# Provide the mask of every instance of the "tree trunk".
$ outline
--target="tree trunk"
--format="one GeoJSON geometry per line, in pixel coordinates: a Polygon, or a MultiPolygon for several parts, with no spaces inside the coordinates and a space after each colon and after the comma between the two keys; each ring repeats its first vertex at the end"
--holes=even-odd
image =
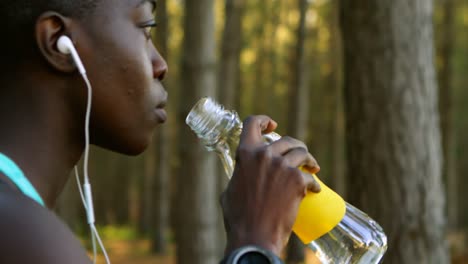
{"type": "MultiPolygon", "coordinates": [[[[183,166],[178,174],[178,203],[176,239],[177,243],[177,263],[208,264],[219,262],[216,256],[216,213],[217,199],[216,194],[215,155],[206,151],[199,143],[195,136],[187,127],[180,131],[180,145],[181,157],[183,166]]],[[[181,105],[184,121],[186,115],[197,100],[203,96],[214,96],[216,83],[215,62],[214,16],[213,12],[214,0],[185,0],[185,7],[186,11],[184,21],[183,67],[182,71],[184,92],[181,105]]]]}
{"type": "Polygon", "coordinates": [[[455,148],[453,123],[452,76],[453,78],[452,64],[453,46],[455,42],[454,27],[455,5],[454,0],[444,0],[442,4],[443,12],[443,20],[441,25],[440,50],[441,68],[439,72],[439,88],[441,121],[442,135],[442,141],[444,158],[443,175],[446,180],[447,185],[448,203],[448,217],[449,227],[455,230],[458,226],[458,183],[457,176],[455,172],[455,148]]]}
{"type": "Polygon", "coordinates": [[[129,204],[130,226],[135,227],[139,235],[143,236],[149,232],[148,226],[145,225],[145,198],[146,194],[145,191],[146,185],[144,171],[144,160],[142,156],[132,157],[128,158],[126,169],[126,176],[131,178],[131,184],[129,187],[130,198],[129,199],[129,204]]]}
{"type": "MultiPolygon", "coordinates": [[[[153,253],[166,254],[168,245],[166,234],[169,228],[169,212],[170,196],[169,192],[170,160],[171,155],[170,140],[170,127],[171,123],[170,119],[168,123],[160,127],[156,139],[157,149],[157,159],[151,161],[156,164],[155,175],[153,173],[154,181],[152,186],[153,192],[154,206],[151,208],[154,213],[153,218],[151,223],[155,225],[151,233],[152,244],[151,248],[153,253]]],[[[159,51],[163,57],[167,58],[168,54],[168,30],[169,24],[167,12],[167,0],[158,0],[157,17],[159,24],[156,35],[156,43],[159,51]]]]}
{"type": "Polygon", "coordinates": [[[445,198],[442,177],[442,150],[438,111],[437,86],[434,65],[433,24],[432,26],[433,4],[431,0],[352,0],[341,0],[342,29],[344,45],[345,71],[345,95],[347,124],[348,176],[348,192],[349,202],[362,209],[382,225],[388,236],[389,248],[385,258],[385,263],[432,263],[437,264],[450,263],[444,235],[446,226],[444,212],[445,198]]]}
{"type": "Polygon", "coordinates": [[[220,67],[220,71],[218,80],[219,94],[220,102],[228,109],[236,109],[239,105],[239,94],[236,92],[239,90],[240,78],[240,53],[242,45],[242,18],[245,0],[226,0],[225,9],[225,22],[222,43],[222,49],[220,67]]]}
{"type": "Polygon", "coordinates": [[[263,87],[265,90],[265,98],[262,99],[266,102],[264,112],[260,114],[266,113],[271,116],[275,116],[275,121],[281,124],[286,124],[287,116],[285,115],[285,111],[281,111],[287,106],[287,100],[285,100],[284,96],[278,96],[278,85],[280,82],[280,69],[278,45],[278,32],[281,25],[281,11],[285,5],[285,1],[277,1],[272,5],[270,10],[271,16],[270,31],[265,35],[264,40],[265,57],[264,61],[266,66],[265,73],[265,77],[263,81],[263,87]]]}
{"type": "Polygon", "coordinates": [[[129,186],[131,178],[127,172],[127,163],[128,158],[119,154],[113,153],[97,147],[91,147],[89,174],[91,184],[93,188],[94,205],[96,217],[96,222],[100,225],[122,225],[128,223],[129,215],[129,186]]]}
{"type": "Polygon", "coordinates": [[[143,197],[142,227],[142,234],[152,233],[154,230],[153,224],[155,216],[155,212],[157,209],[155,206],[156,202],[155,199],[154,186],[157,180],[156,166],[157,154],[157,148],[155,143],[151,144],[143,155],[144,159],[143,186],[142,185],[143,193],[142,191],[143,197]]]}
{"type": "Polygon", "coordinates": [[[256,98],[251,102],[253,105],[253,110],[255,114],[266,113],[267,109],[267,100],[266,98],[270,95],[267,93],[271,92],[266,86],[265,80],[268,76],[267,69],[267,35],[267,29],[266,31],[269,16],[268,15],[268,11],[271,5],[269,1],[260,1],[256,3],[259,5],[260,13],[260,18],[258,22],[255,35],[257,36],[256,68],[255,88],[253,93],[253,98],[256,98]]]}
{"type": "Polygon", "coordinates": [[[342,81],[342,66],[341,68],[342,55],[340,51],[341,45],[341,41],[339,29],[339,0],[332,0],[330,3],[330,14],[328,19],[329,21],[330,35],[328,57],[331,67],[331,71],[327,78],[328,88],[331,95],[331,112],[332,112],[330,120],[326,120],[329,122],[330,140],[329,146],[331,153],[331,165],[329,168],[329,176],[328,181],[331,188],[343,197],[345,196],[346,181],[345,178],[344,135],[344,123],[342,81]]]}
{"type": "Polygon", "coordinates": [[[297,31],[297,40],[294,58],[293,61],[293,70],[291,71],[294,76],[292,80],[293,84],[291,86],[289,98],[289,111],[288,134],[299,139],[303,140],[306,138],[308,119],[308,102],[309,94],[307,74],[306,58],[304,46],[305,46],[306,34],[305,22],[308,5],[308,0],[299,0],[300,19],[297,31]]]}
{"type": "MultiPolygon", "coordinates": [[[[308,5],[308,0],[299,0],[298,3],[300,14],[300,18],[297,31],[297,40],[294,58],[293,72],[293,83],[291,86],[289,102],[289,113],[288,134],[298,139],[305,140],[306,136],[308,120],[308,105],[309,91],[307,83],[307,77],[306,73],[307,69],[306,62],[305,49],[304,49],[306,37],[306,26],[305,24],[308,5]]],[[[287,263],[300,263],[304,262],[304,244],[294,235],[292,235],[287,249],[287,263]]]]}
{"type": "Polygon", "coordinates": [[[70,175],[69,179],[67,182],[63,191],[59,197],[55,210],[57,213],[72,230],[76,232],[87,221],[84,221],[84,211],[80,196],[77,187],[74,170],[70,175]]]}
{"type": "MultiPolygon", "coordinates": [[[[222,41],[220,69],[218,80],[218,87],[220,103],[228,109],[239,109],[240,103],[240,95],[238,91],[240,91],[240,54],[242,46],[242,20],[245,0],[225,0],[225,22],[222,41]]],[[[223,220],[222,211],[218,209],[218,236],[217,249],[218,255],[222,256],[226,242],[223,220]]],[[[222,165],[218,160],[217,164],[218,186],[217,196],[220,196],[226,187],[228,181],[222,165]]]]}

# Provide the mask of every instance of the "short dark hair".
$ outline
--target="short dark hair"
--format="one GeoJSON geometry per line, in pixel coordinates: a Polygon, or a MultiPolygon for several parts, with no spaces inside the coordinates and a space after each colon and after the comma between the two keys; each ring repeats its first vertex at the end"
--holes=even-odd
{"type": "Polygon", "coordinates": [[[99,0],[15,0],[11,1],[0,1],[0,20],[5,23],[7,23],[11,26],[20,25],[24,26],[33,23],[39,15],[46,11],[55,11],[66,16],[80,17],[92,11],[99,0]]]}
{"type": "MultiPolygon", "coordinates": [[[[78,18],[82,18],[92,13],[97,4],[100,0],[0,0],[0,36],[2,36],[0,43],[0,50],[11,49],[19,51],[24,49],[26,45],[30,46],[30,41],[34,41],[34,28],[37,18],[43,13],[47,11],[54,11],[68,17],[78,18]]],[[[16,54],[16,56],[21,56],[21,54],[16,54]]]]}

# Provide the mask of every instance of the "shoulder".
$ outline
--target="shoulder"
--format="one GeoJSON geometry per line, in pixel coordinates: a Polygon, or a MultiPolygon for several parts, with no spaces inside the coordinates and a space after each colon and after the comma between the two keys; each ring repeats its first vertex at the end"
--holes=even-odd
{"type": "Polygon", "coordinates": [[[78,264],[91,263],[85,251],[73,234],[67,227],[54,213],[19,193],[8,190],[0,190],[0,234],[0,248],[2,248],[0,255],[0,263],[50,263],[48,264],[63,263],[78,264]]]}

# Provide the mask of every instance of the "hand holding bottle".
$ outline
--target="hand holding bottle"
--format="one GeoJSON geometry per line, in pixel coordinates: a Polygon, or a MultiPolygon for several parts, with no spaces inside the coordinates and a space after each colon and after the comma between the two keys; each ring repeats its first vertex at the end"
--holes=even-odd
{"type": "Polygon", "coordinates": [[[250,244],[257,244],[279,254],[290,233],[290,216],[298,214],[292,228],[299,238],[312,249],[316,257],[324,264],[370,264],[379,263],[387,248],[387,238],[381,227],[365,213],[346,202],[336,193],[325,185],[314,175],[321,186],[321,193],[310,192],[304,197],[306,190],[317,191],[317,182],[311,182],[310,173],[318,172],[318,167],[302,142],[287,137],[283,138],[272,131],[277,127],[276,123],[267,117],[261,116],[249,118],[243,126],[236,111],[225,109],[210,98],[203,98],[192,108],[185,121],[202,141],[207,150],[216,152],[221,160],[227,176],[237,175],[234,183],[229,186],[223,200],[228,240],[227,254],[234,247],[250,244]],[[306,173],[302,174],[295,168],[299,166],[306,173]],[[296,202],[302,199],[298,210],[296,202]],[[236,162],[242,163],[236,166],[236,162]]]}
{"type": "Polygon", "coordinates": [[[269,250],[278,255],[280,254],[290,236],[300,203],[308,191],[319,192],[321,187],[310,174],[302,172],[299,167],[305,168],[311,173],[319,172],[319,167],[312,155],[308,153],[307,148],[304,143],[289,137],[284,137],[266,146],[262,135],[273,131],[277,126],[276,122],[265,116],[254,116],[247,119],[244,123],[236,158],[236,164],[233,176],[222,198],[222,205],[224,213],[228,242],[226,253],[241,246],[252,244],[260,246],[269,250]]]}

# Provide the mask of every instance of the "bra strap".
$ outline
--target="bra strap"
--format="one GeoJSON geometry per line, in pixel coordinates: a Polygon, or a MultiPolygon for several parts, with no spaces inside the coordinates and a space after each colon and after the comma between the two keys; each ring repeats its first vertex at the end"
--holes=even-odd
{"type": "Polygon", "coordinates": [[[14,163],[14,161],[9,158],[4,154],[0,153],[0,171],[14,183],[22,192],[22,193],[35,201],[44,207],[46,207],[42,199],[35,188],[25,176],[21,169],[14,163]]]}

